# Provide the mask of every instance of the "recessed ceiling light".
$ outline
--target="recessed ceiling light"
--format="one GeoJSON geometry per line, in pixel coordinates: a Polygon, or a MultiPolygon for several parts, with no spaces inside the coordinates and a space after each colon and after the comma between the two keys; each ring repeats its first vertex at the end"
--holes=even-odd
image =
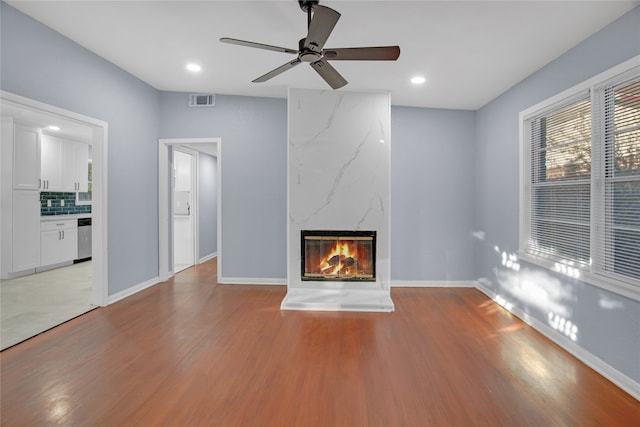
{"type": "Polygon", "coordinates": [[[425,77],[421,76],[415,76],[411,78],[411,83],[416,85],[425,83],[426,81],[425,77]]]}
{"type": "Polygon", "coordinates": [[[187,64],[186,68],[190,71],[194,72],[198,72],[201,71],[201,66],[197,64],[191,63],[189,64],[187,64]]]}
{"type": "Polygon", "coordinates": [[[59,131],[60,129],[60,127],[52,125],[50,126],[48,126],[47,129],[54,131],[59,131]]]}

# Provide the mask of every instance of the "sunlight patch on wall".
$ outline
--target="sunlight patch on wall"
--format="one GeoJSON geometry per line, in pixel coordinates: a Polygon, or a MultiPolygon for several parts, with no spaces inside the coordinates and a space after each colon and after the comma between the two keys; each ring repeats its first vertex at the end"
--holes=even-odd
{"type": "Polygon", "coordinates": [[[557,272],[573,278],[580,279],[581,274],[579,269],[571,266],[564,263],[561,263],[555,262],[553,270],[557,272]]]}
{"type": "Polygon", "coordinates": [[[568,338],[570,338],[573,342],[577,341],[578,327],[569,320],[553,312],[548,312],[548,322],[551,327],[556,330],[563,334],[568,338]]]}
{"type": "Polygon", "coordinates": [[[481,231],[473,231],[471,234],[471,236],[480,241],[484,241],[486,237],[486,233],[485,232],[480,230],[481,231]]]}
{"type": "Polygon", "coordinates": [[[502,264],[503,266],[516,272],[520,271],[520,263],[518,262],[518,258],[517,254],[514,253],[508,254],[506,252],[502,252],[502,264]]]}
{"type": "MultiPolygon", "coordinates": [[[[525,317],[531,315],[533,310],[539,311],[542,318],[546,315],[546,323],[554,330],[575,342],[579,340],[579,326],[572,319],[573,315],[571,306],[576,299],[575,288],[557,273],[575,279],[580,279],[580,271],[574,266],[568,263],[558,262],[552,271],[529,267],[521,264],[518,254],[501,248],[497,245],[492,246],[496,256],[493,271],[495,278],[479,278],[478,282],[488,287],[492,287],[492,282],[498,285],[493,300],[496,304],[508,310],[519,309],[525,317]]],[[[620,302],[613,300],[601,300],[600,305],[618,309],[620,302]]]]}
{"type": "Polygon", "coordinates": [[[512,270],[499,272],[497,278],[499,284],[504,291],[509,293],[513,298],[538,309],[544,313],[551,311],[559,314],[565,317],[569,317],[568,309],[562,302],[566,300],[570,300],[573,296],[570,288],[566,286],[557,278],[545,272],[524,268],[517,272],[512,270]]]}
{"type": "Polygon", "coordinates": [[[624,308],[624,304],[620,301],[612,299],[612,298],[605,295],[602,295],[599,300],[599,305],[601,308],[611,310],[616,309],[620,309],[624,308]]]}

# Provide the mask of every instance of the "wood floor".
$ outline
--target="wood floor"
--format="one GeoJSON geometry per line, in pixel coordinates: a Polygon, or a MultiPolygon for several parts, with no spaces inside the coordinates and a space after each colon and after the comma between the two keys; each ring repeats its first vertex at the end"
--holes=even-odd
{"type": "Polygon", "coordinates": [[[397,309],[394,313],[281,312],[279,306],[287,290],[282,286],[216,286],[215,262],[208,262],[108,307],[91,312],[1,353],[1,421],[5,426],[32,426],[55,425],[86,426],[222,425],[227,426],[640,426],[640,403],[473,289],[394,288],[391,293],[397,309]]]}

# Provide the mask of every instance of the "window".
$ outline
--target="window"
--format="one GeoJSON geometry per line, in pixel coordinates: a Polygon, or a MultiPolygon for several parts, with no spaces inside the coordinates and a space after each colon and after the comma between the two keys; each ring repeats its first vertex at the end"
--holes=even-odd
{"type": "Polygon", "coordinates": [[[638,58],[634,59],[566,92],[521,113],[521,158],[520,256],[525,259],[640,300],[640,68],[638,58]]]}

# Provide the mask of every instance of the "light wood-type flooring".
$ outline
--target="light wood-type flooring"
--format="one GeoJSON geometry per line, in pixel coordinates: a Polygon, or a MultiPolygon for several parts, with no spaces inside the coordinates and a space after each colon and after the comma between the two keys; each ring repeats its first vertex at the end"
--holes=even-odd
{"type": "Polygon", "coordinates": [[[392,313],[365,313],[280,311],[280,304],[287,290],[284,286],[216,285],[215,259],[110,306],[90,312],[1,353],[1,421],[5,426],[196,426],[201,425],[242,426],[639,426],[640,403],[477,291],[458,288],[394,288],[391,293],[397,309],[392,313]]]}

